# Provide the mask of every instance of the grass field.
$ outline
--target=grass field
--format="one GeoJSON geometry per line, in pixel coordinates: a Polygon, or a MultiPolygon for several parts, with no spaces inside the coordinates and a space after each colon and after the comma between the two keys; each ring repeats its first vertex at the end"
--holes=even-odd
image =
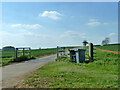
{"type": "Polygon", "coordinates": [[[95,46],[98,48],[106,50],[114,51],[118,51],[119,47],[120,48],[118,44],[114,45],[110,45],[102,46],[95,46]]]}
{"type": "Polygon", "coordinates": [[[42,49],[32,50],[31,52],[31,56],[34,57],[45,55],[49,55],[55,53],[56,53],[56,48],[52,48],[54,49],[42,49]]]}
{"type": "MultiPolygon", "coordinates": [[[[12,61],[14,61],[15,56],[15,52],[13,51],[9,51],[5,52],[7,51],[2,51],[2,59],[0,61],[2,64],[2,66],[7,65],[12,63],[12,61]]],[[[48,55],[56,53],[56,48],[52,48],[54,49],[41,49],[31,50],[31,57],[34,58],[38,56],[48,55]]],[[[22,56],[22,53],[18,53],[18,57],[22,56]]],[[[28,56],[30,55],[25,53],[25,56],[26,54],[29,60],[30,57],[28,56]]],[[[19,52],[20,52],[20,51],[19,50],[19,52]]],[[[25,50],[25,52],[26,52],[26,51],[25,50]]]]}
{"type": "Polygon", "coordinates": [[[24,83],[25,87],[32,87],[49,88],[118,88],[118,55],[116,54],[104,52],[97,50],[96,51],[96,61],[87,64],[85,63],[80,63],[78,64],[69,62],[70,59],[68,58],[60,58],[55,62],[51,62],[44,66],[40,68],[32,75],[27,78],[24,83]]]}

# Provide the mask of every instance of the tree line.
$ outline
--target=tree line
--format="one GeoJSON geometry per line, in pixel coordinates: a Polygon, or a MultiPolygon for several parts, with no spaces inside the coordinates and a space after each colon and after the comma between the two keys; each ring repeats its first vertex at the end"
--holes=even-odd
{"type": "MultiPolygon", "coordinates": [[[[110,38],[107,37],[103,40],[102,40],[101,44],[104,45],[108,45],[110,41],[110,38]]],[[[89,41],[85,40],[82,42],[84,47],[85,46],[89,43],[87,42],[89,41]]]]}

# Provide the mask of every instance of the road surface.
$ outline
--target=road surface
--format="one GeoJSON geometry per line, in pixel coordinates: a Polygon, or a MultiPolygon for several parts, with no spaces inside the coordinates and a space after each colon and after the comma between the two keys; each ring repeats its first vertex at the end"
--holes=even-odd
{"type": "Polygon", "coordinates": [[[54,61],[56,57],[56,54],[53,55],[47,56],[36,59],[31,60],[22,62],[15,64],[7,65],[9,66],[0,67],[0,70],[2,67],[2,87],[5,88],[10,88],[17,87],[17,85],[24,81],[24,78],[31,74],[32,73],[34,73],[32,72],[44,65],[48,63],[49,62],[54,61]]]}

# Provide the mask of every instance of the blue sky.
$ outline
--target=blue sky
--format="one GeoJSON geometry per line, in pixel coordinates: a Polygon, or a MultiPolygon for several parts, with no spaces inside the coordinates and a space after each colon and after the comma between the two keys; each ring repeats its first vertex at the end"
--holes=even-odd
{"type": "Polygon", "coordinates": [[[110,43],[117,43],[118,41],[118,3],[116,2],[87,2],[44,2],[46,3],[40,2],[13,2],[7,3],[9,2],[5,2],[3,3],[2,4],[2,32],[1,30],[2,36],[2,46],[11,45],[16,47],[29,46],[33,48],[46,47],[55,47],[58,45],[63,46],[78,45],[82,45],[82,41],[85,40],[94,44],[101,44],[102,40],[106,37],[110,37],[110,43]]]}

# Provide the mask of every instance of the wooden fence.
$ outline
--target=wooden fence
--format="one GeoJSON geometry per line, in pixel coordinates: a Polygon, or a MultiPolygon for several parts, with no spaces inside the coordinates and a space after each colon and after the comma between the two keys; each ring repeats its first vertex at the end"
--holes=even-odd
{"type": "Polygon", "coordinates": [[[17,58],[21,56],[30,56],[31,58],[31,48],[29,47],[23,47],[21,48],[16,48],[15,50],[11,51],[0,51],[1,55],[0,54],[0,58],[5,58],[3,59],[8,58],[14,58],[12,59],[17,58]]]}
{"type": "MultiPolygon", "coordinates": [[[[95,59],[96,55],[95,57],[96,52],[94,51],[97,50],[93,48],[93,44],[91,43],[89,43],[89,48],[85,50],[85,60],[87,60],[91,62],[97,59],[95,59]]],[[[65,48],[66,47],[61,47],[57,46],[57,58],[60,57],[65,57],[69,55],[70,54],[69,49],[65,48]]],[[[78,46],[80,47],[76,49],[83,49],[83,47],[78,46]]]]}
{"type": "Polygon", "coordinates": [[[31,48],[29,47],[22,47],[20,48],[16,48],[16,58],[18,58],[20,56],[27,56],[31,57],[31,48]],[[21,53],[21,54],[20,55],[20,53],[21,53]]]}
{"type": "Polygon", "coordinates": [[[57,58],[60,57],[64,57],[68,55],[69,51],[70,50],[66,47],[63,47],[57,46],[57,58]]]}

